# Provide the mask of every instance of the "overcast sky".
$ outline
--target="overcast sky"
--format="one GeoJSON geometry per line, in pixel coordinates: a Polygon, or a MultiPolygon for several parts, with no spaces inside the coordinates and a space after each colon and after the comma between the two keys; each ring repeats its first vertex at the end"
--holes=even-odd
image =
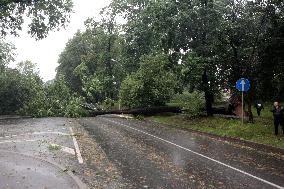
{"type": "Polygon", "coordinates": [[[74,12],[71,16],[71,21],[66,29],[62,29],[58,31],[50,33],[48,37],[42,40],[38,41],[33,39],[28,35],[26,31],[21,32],[19,37],[8,37],[8,41],[13,43],[17,49],[16,51],[17,55],[15,63],[12,63],[11,66],[14,66],[16,62],[27,60],[31,60],[32,62],[37,63],[41,76],[44,81],[50,80],[54,78],[56,73],[55,70],[59,63],[57,63],[59,55],[63,50],[68,39],[72,38],[78,29],[84,29],[84,21],[89,17],[99,17],[99,13],[101,9],[109,4],[112,0],[73,0],[74,4],[74,12]]]}

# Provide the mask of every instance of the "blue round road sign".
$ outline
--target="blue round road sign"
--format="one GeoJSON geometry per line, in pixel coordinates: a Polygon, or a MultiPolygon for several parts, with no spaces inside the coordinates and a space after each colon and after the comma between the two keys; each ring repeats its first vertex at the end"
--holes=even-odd
{"type": "Polygon", "coordinates": [[[249,81],[248,79],[243,78],[239,79],[236,83],[236,87],[239,91],[243,92],[247,92],[248,91],[250,86],[249,81]]]}

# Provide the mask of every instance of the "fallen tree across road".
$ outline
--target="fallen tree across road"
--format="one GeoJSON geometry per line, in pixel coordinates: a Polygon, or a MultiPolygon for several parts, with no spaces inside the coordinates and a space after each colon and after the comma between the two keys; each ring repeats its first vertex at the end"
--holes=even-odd
{"type": "Polygon", "coordinates": [[[84,106],[86,108],[90,110],[90,116],[94,116],[110,114],[125,114],[142,115],[155,115],[161,113],[181,113],[181,108],[177,107],[167,106],[147,107],[143,108],[138,108],[123,110],[118,110],[102,111],[94,110],[84,106]]]}

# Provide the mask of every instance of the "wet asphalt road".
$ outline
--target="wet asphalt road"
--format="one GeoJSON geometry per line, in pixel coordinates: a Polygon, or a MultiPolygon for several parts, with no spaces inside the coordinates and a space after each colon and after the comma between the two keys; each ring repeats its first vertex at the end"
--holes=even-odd
{"type": "Polygon", "coordinates": [[[118,188],[152,188],[156,189],[167,188],[277,188],[284,188],[284,157],[276,154],[269,154],[236,144],[222,141],[186,131],[167,127],[161,125],[143,121],[129,120],[112,116],[101,116],[94,118],[71,119],[63,118],[19,119],[0,119],[0,188],[19,189],[25,188],[30,189],[37,188],[51,189],[58,188],[70,189],[77,188],[103,188],[107,189],[118,188]],[[76,138],[84,163],[80,163],[78,152],[73,138],[76,138]],[[50,144],[56,144],[62,147],[58,149],[50,149],[50,144]]]}
{"type": "Polygon", "coordinates": [[[284,157],[276,154],[267,154],[253,149],[200,135],[181,130],[165,127],[161,125],[147,122],[133,120],[129,120],[108,116],[80,119],[79,123],[83,126],[103,151],[108,159],[116,168],[120,174],[121,178],[121,182],[125,183],[124,188],[229,188],[284,188],[284,157]]]}
{"type": "Polygon", "coordinates": [[[68,188],[77,189],[78,187],[76,183],[72,178],[57,167],[46,162],[30,157],[23,156],[22,154],[18,154],[7,152],[0,155],[0,169],[2,174],[0,177],[1,182],[0,183],[0,189],[21,188],[68,188]]]}
{"type": "Polygon", "coordinates": [[[80,166],[76,157],[72,152],[74,147],[71,134],[69,130],[70,127],[77,128],[70,120],[63,118],[26,119],[12,119],[0,118],[0,189],[74,189],[81,189],[86,188],[79,178],[73,174],[71,170],[75,170],[79,172],[80,166]],[[50,144],[55,144],[62,147],[56,149],[50,149],[50,144]]]}

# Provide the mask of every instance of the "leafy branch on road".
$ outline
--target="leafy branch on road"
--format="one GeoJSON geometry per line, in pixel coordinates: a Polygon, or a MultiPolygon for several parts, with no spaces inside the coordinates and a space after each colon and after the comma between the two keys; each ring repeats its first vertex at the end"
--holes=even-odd
{"type": "Polygon", "coordinates": [[[52,151],[56,151],[61,150],[62,147],[60,145],[54,144],[49,144],[48,147],[49,150],[52,151]]]}

